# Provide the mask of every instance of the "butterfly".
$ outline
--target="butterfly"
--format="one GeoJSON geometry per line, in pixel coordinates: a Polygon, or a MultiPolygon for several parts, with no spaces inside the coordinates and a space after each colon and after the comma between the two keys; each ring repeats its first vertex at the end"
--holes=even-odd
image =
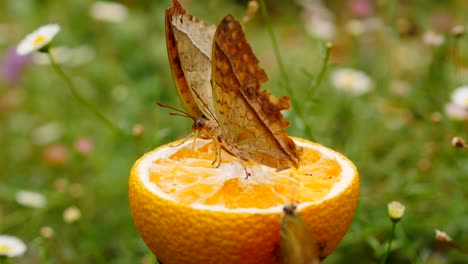
{"type": "Polygon", "coordinates": [[[260,89],[262,84],[266,83],[268,79],[246,38],[241,24],[231,15],[227,15],[219,24],[213,39],[212,58],[212,88],[215,117],[219,125],[221,133],[218,137],[224,148],[235,156],[247,161],[253,161],[280,170],[299,166],[302,148],[298,147],[286,133],[285,129],[289,124],[283,117],[281,111],[290,109],[289,97],[276,98],[267,91],[260,89]]]}
{"type": "Polygon", "coordinates": [[[296,213],[296,205],[292,204],[284,206],[283,210],[285,214],[282,218],[280,228],[280,253],[282,264],[319,264],[320,262],[317,242],[300,215],[296,213]]]}
{"type": "Polygon", "coordinates": [[[194,122],[192,128],[196,131],[200,132],[199,136],[203,138],[215,138],[220,133],[217,122],[213,119],[214,113],[210,112],[213,107],[211,79],[211,54],[212,42],[217,26],[206,23],[193,16],[185,10],[177,0],[173,0],[171,7],[166,10],[165,15],[165,24],[167,51],[169,59],[171,70],[180,100],[185,110],[185,116],[190,117],[194,122]]]}
{"type": "Polygon", "coordinates": [[[274,97],[266,91],[260,91],[260,85],[268,80],[266,74],[258,65],[258,61],[246,39],[241,24],[230,15],[226,16],[217,27],[207,24],[188,13],[177,0],[173,0],[172,7],[166,10],[166,38],[168,54],[172,73],[180,99],[188,117],[194,120],[193,130],[200,131],[201,138],[211,138],[215,142],[217,159],[221,163],[221,149],[230,154],[239,158],[244,161],[253,161],[280,170],[292,167],[298,167],[301,149],[287,136],[285,129],[289,123],[284,120],[280,111],[289,109],[289,99],[285,97],[279,99],[274,97]],[[222,81],[226,79],[229,83],[222,81]]]}

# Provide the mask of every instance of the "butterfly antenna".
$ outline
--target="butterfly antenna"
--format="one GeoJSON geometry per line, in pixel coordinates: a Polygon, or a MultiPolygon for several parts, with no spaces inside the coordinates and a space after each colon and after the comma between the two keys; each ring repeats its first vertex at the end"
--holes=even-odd
{"type": "Polygon", "coordinates": [[[195,90],[192,90],[195,95],[203,105],[203,108],[207,110],[207,111],[210,115],[212,119],[213,119],[217,122],[219,121],[216,119],[216,115],[211,111],[213,110],[209,108],[207,104],[195,90]]]}
{"type": "Polygon", "coordinates": [[[167,105],[165,105],[159,102],[157,102],[157,105],[164,108],[168,108],[177,112],[170,112],[169,115],[176,116],[180,116],[189,118],[193,120],[195,120],[197,119],[193,116],[183,111],[167,105]]]}

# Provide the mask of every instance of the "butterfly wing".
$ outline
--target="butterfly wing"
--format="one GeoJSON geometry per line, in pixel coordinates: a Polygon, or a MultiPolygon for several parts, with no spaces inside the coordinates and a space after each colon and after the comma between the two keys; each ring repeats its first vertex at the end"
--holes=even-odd
{"type": "Polygon", "coordinates": [[[172,7],[166,10],[166,38],[170,63],[173,76],[175,80],[179,96],[186,111],[190,114],[197,118],[204,116],[209,119],[213,119],[213,108],[212,89],[210,81],[211,77],[211,56],[212,42],[216,28],[216,26],[207,24],[188,13],[180,4],[177,0],[174,0],[172,7]]]}
{"type": "Polygon", "coordinates": [[[228,15],[219,24],[213,41],[212,72],[214,106],[218,122],[221,128],[223,141],[229,151],[242,159],[254,161],[279,170],[291,167],[298,167],[300,150],[286,134],[285,129],[289,124],[282,116],[281,111],[290,108],[288,97],[276,98],[265,90],[260,90],[260,86],[269,80],[267,75],[259,65],[258,61],[246,39],[240,23],[233,16],[228,15]]]}
{"type": "Polygon", "coordinates": [[[282,263],[287,264],[320,264],[319,255],[318,244],[317,242],[300,215],[295,212],[295,207],[290,210],[291,206],[285,206],[285,214],[281,220],[280,233],[280,251],[282,263]]]}

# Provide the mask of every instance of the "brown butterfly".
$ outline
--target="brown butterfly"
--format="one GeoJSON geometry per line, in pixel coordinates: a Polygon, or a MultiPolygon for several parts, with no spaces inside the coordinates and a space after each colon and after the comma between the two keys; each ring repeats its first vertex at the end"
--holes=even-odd
{"type": "Polygon", "coordinates": [[[285,214],[282,218],[280,229],[280,248],[281,262],[284,264],[320,264],[318,245],[317,242],[300,215],[296,213],[296,206],[292,204],[284,206],[283,210],[285,214]]]}
{"type": "Polygon", "coordinates": [[[214,120],[212,92],[211,80],[211,64],[212,42],[216,29],[215,25],[208,24],[196,18],[186,11],[177,0],[172,0],[172,7],[168,8],[165,14],[165,25],[167,50],[172,73],[180,100],[185,110],[186,115],[194,120],[193,129],[200,132],[199,136],[203,138],[216,138],[220,132],[216,120],[214,120]]]}
{"type": "Polygon", "coordinates": [[[285,97],[277,99],[265,91],[260,91],[260,85],[268,80],[267,76],[259,66],[257,60],[245,38],[241,24],[230,15],[224,18],[216,31],[216,26],[207,24],[188,13],[177,0],[173,0],[172,7],[166,10],[166,39],[171,69],[178,93],[187,115],[194,120],[193,129],[199,131],[202,138],[212,138],[216,145],[219,140],[222,144],[216,147],[218,163],[220,160],[220,148],[233,155],[245,161],[253,161],[279,170],[298,166],[300,150],[286,134],[284,130],[289,124],[282,117],[281,110],[289,109],[289,100],[285,97]],[[223,83],[223,78],[228,79],[234,83],[223,83]],[[225,41],[232,42],[226,45],[225,41]]]}
{"type": "Polygon", "coordinates": [[[247,41],[241,25],[232,15],[227,15],[218,26],[213,40],[212,71],[212,80],[215,116],[221,131],[220,139],[224,147],[232,154],[246,161],[250,160],[280,170],[299,166],[301,149],[286,134],[285,129],[289,124],[282,116],[281,111],[290,109],[289,97],[276,98],[265,90],[260,90],[261,85],[269,80],[264,70],[258,64],[259,62],[247,41]]]}

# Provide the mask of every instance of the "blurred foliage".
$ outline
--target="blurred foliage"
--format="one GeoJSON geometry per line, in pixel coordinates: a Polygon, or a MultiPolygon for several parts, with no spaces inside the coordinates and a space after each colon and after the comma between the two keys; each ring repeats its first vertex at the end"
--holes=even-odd
{"type": "MultiPolygon", "coordinates": [[[[169,1],[122,1],[128,8],[128,16],[121,23],[108,23],[94,20],[89,14],[90,0],[43,1],[31,0],[3,0],[0,4],[0,56],[3,66],[7,52],[27,34],[39,26],[53,21],[62,27],[53,44],[74,47],[86,44],[95,51],[95,58],[82,66],[61,66],[79,88],[80,92],[113,121],[129,131],[136,124],[142,124],[146,131],[139,139],[120,137],[99,122],[72,97],[64,82],[49,66],[30,64],[14,84],[0,84],[0,229],[0,233],[16,235],[28,243],[27,255],[17,259],[18,263],[125,263],[150,263],[153,258],[136,231],[128,208],[127,179],[132,163],[144,153],[162,144],[184,136],[190,132],[191,120],[169,116],[166,109],[156,108],[156,101],[180,107],[167,60],[164,30],[164,10],[171,5],[169,1]],[[33,209],[18,205],[14,198],[17,191],[22,189],[42,192],[49,201],[45,208],[33,209]],[[81,210],[81,219],[70,225],[63,221],[62,212],[73,204],[81,210]],[[79,138],[86,138],[93,143],[92,152],[81,154],[75,145],[79,138]],[[39,232],[44,225],[55,229],[55,236],[49,239],[42,237],[39,232]],[[51,157],[49,148],[60,145],[65,151],[51,157]]],[[[443,229],[468,248],[468,151],[451,147],[450,141],[453,136],[468,138],[468,123],[452,120],[445,115],[444,107],[450,100],[450,93],[458,86],[468,84],[468,40],[466,36],[456,38],[451,35],[452,26],[467,25],[466,1],[401,1],[381,0],[373,2],[371,17],[381,24],[376,30],[353,36],[346,30],[351,20],[365,20],[349,6],[355,1],[325,1],[337,30],[328,71],[340,67],[352,67],[366,72],[374,82],[374,89],[364,95],[353,96],[334,89],[327,77],[318,88],[313,84],[322,64],[323,41],[306,33],[305,7],[297,1],[266,0],[294,94],[288,95],[309,111],[302,117],[295,108],[286,115],[292,123],[288,131],[292,135],[312,139],[347,155],[359,169],[362,184],[360,203],[352,226],[338,248],[324,263],[377,263],[381,258],[391,227],[386,208],[388,201],[399,200],[407,206],[406,214],[397,228],[395,246],[388,263],[466,263],[468,256],[435,244],[434,229],[443,229]],[[445,38],[439,46],[424,43],[423,36],[430,29],[445,38]],[[315,96],[309,101],[300,101],[311,92],[315,96]],[[311,133],[305,134],[304,126],[311,126],[311,133]]],[[[281,77],[262,16],[258,14],[246,27],[247,37],[271,80],[264,87],[277,96],[286,95],[284,81],[281,77]]],[[[246,1],[193,1],[183,2],[190,13],[214,24],[229,12],[240,18],[245,14],[246,1]]]]}

